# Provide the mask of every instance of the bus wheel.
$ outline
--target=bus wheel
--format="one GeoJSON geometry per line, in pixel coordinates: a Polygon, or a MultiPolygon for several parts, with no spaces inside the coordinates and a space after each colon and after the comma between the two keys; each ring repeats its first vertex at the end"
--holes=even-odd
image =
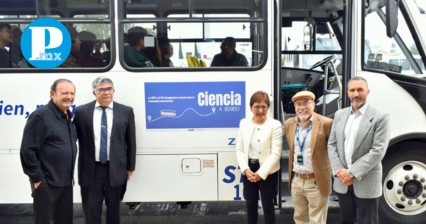
{"type": "Polygon", "coordinates": [[[402,144],[391,150],[389,155],[383,160],[383,195],[380,199],[379,209],[380,219],[380,223],[426,223],[426,158],[425,153],[426,145],[414,142],[408,142],[402,144]]]}

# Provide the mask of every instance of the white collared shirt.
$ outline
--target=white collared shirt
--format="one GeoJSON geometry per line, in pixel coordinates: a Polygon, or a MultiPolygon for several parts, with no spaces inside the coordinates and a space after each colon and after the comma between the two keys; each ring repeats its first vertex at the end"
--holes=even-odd
{"type": "Polygon", "coordinates": [[[351,113],[348,118],[344,131],[344,146],[345,158],[348,168],[352,165],[352,158],[356,137],[362,118],[365,113],[367,107],[367,103],[366,103],[356,112],[355,113],[351,107],[351,113]]]}
{"type": "Polygon", "coordinates": [[[260,131],[262,130],[264,122],[263,124],[255,124],[253,121],[252,124],[254,127],[253,132],[250,143],[249,148],[249,155],[248,153],[249,159],[259,159],[259,153],[261,150],[260,145],[259,147],[260,137],[260,131]]]}
{"type": "MultiPolygon", "coordinates": [[[[101,108],[99,103],[97,102],[96,101],[93,116],[93,122],[95,150],[95,160],[100,162],[99,158],[100,148],[101,130],[102,108],[101,108]]],[[[107,159],[109,162],[110,148],[110,140],[112,127],[113,117],[113,102],[106,108],[107,124],[107,133],[108,137],[107,144],[107,159]]]]}
{"type": "MultiPolygon", "coordinates": [[[[303,153],[301,153],[299,142],[298,143],[296,135],[295,133],[294,139],[294,143],[293,164],[293,171],[299,174],[312,174],[313,172],[312,159],[311,140],[311,136],[312,130],[311,130],[306,137],[306,138],[303,149],[303,153]],[[303,154],[303,165],[299,165],[298,160],[297,162],[297,157],[299,154],[303,154]]],[[[304,136],[308,129],[312,124],[313,119],[312,115],[309,121],[306,125],[302,126],[299,121],[297,116],[295,119],[295,123],[296,121],[298,128],[299,126],[299,139],[302,143],[304,136]]]]}

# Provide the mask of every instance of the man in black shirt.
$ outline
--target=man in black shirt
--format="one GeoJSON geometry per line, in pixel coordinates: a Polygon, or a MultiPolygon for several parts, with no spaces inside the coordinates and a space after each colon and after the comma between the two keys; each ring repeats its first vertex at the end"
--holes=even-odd
{"type": "Polygon", "coordinates": [[[215,55],[212,61],[211,66],[211,67],[226,66],[248,66],[248,62],[245,56],[239,53],[235,50],[236,44],[236,40],[232,37],[226,37],[222,42],[220,47],[221,49],[221,53],[215,55]]]}
{"type": "Polygon", "coordinates": [[[72,112],[68,109],[72,106],[75,96],[75,87],[73,83],[66,79],[57,79],[51,87],[50,94],[51,99],[48,104],[35,110],[28,119],[24,129],[21,147],[21,162],[25,174],[29,176],[34,202],[34,223],[39,224],[53,223],[66,224],[73,224],[73,178],[77,149],[77,134],[72,121],[72,112]]]}

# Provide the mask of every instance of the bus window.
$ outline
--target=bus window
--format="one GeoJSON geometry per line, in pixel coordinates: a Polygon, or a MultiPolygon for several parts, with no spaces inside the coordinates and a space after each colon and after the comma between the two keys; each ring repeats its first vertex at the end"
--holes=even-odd
{"type": "Polygon", "coordinates": [[[72,0],[52,1],[52,2],[44,0],[28,0],[10,1],[6,1],[2,0],[0,4],[0,15],[14,15],[19,17],[21,15],[35,15],[47,17],[51,17],[54,15],[58,15],[62,18],[72,18],[75,12],[83,10],[90,11],[96,11],[97,13],[93,15],[108,14],[109,6],[107,0],[72,0]]]}
{"type": "Polygon", "coordinates": [[[106,69],[110,61],[110,56],[107,60],[103,58],[105,52],[109,52],[106,42],[111,38],[111,33],[112,21],[109,14],[109,9],[112,4],[107,1],[90,0],[78,1],[68,0],[66,1],[57,1],[56,4],[45,4],[45,1],[33,1],[27,4],[21,4],[28,1],[7,1],[0,9],[0,23],[11,25],[15,31],[12,35],[12,40],[5,48],[10,59],[7,66],[1,66],[1,70],[7,70],[13,72],[19,72],[23,70],[33,70],[36,72],[44,72],[43,70],[35,69],[23,56],[20,50],[20,41],[13,41],[13,39],[19,40],[19,37],[13,37],[14,33],[18,34],[22,32],[30,22],[41,17],[46,17],[55,19],[62,22],[68,28],[77,31],[73,35],[73,45],[71,53],[66,62],[72,61],[74,63],[64,63],[54,70],[63,70],[88,68],[106,69]],[[80,40],[83,51],[75,40],[78,36],[80,40]],[[78,33],[82,33],[81,37],[78,33]]]}
{"type": "MultiPolygon", "coordinates": [[[[186,55],[194,56],[205,61],[206,65],[210,66],[213,58],[220,50],[221,41],[229,35],[239,41],[236,42],[236,52],[243,54],[251,66],[252,58],[252,44],[250,40],[250,23],[242,23],[244,22],[234,23],[211,22],[209,23],[168,23],[167,26],[171,28],[168,33],[168,37],[173,40],[177,40],[178,42],[173,43],[173,48],[176,49],[176,54],[173,55],[172,59],[177,67],[188,67],[187,62],[186,55]],[[203,42],[199,40],[213,40],[208,42],[203,42]]],[[[250,16],[246,14],[206,14],[202,15],[195,15],[198,17],[219,18],[217,17],[235,18],[239,17],[246,18],[250,16]]],[[[169,18],[176,18],[189,17],[186,15],[176,15],[174,14],[169,16],[169,18]]]]}
{"type": "Polygon", "coordinates": [[[385,9],[384,7],[368,14],[364,18],[364,23],[365,29],[364,36],[365,46],[364,50],[369,52],[368,57],[364,66],[367,69],[379,70],[417,77],[423,77],[426,71],[417,47],[410,31],[401,11],[398,12],[398,23],[397,34],[394,38],[389,38],[386,36],[384,18],[385,9]]]}
{"type": "MultiPolygon", "coordinates": [[[[160,51],[157,38],[156,37],[156,23],[152,22],[136,22],[132,23],[127,23],[123,24],[123,44],[124,62],[127,66],[134,67],[155,67],[153,66],[159,67],[162,65],[160,51]],[[131,57],[127,57],[129,51],[133,49],[134,41],[132,41],[134,35],[128,33],[136,30],[137,32],[137,28],[141,28],[138,30],[144,30],[145,34],[143,49],[137,49],[142,52],[140,53],[145,59],[140,59],[144,62],[136,62],[131,59],[131,57]]],[[[127,14],[127,18],[141,18],[149,20],[155,19],[155,15],[151,14],[127,14]]],[[[132,57],[138,56],[137,52],[132,52],[134,53],[132,57]]],[[[137,61],[139,59],[133,58],[137,61]]]]}
{"type": "Polygon", "coordinates": [[[91,19],[92,18],[102,19],[109,18],[109,9],[110,5],[108,0],[67,0],[63,1],[58,1],[58,8],[63,11],[63,15],[67,18],[71,18],[75,17],[76,12],[83,11],[87,12],[86,15],[90,15],[91,19]]]}
{"type": "MultiPolygon", "coordinates": [[[[266,48],[265,21],[262,3],[252,0],[248,0],[230,1],[225,10],[220,3],[212,1],[176,1],[135,1],[126,3],[124,18],[122,22],[123,35],[126,35],[127,30],[132,26],[138,24],[145,29],[151,35],[155,37],[167,37],[173,49],[173,56],[169,59],[173,62],[174,68],[196,68],[212,69],[210,65],[215,55],[220,54],[222,42],[226,37],[233,37],[235,40],[235,51],[247,61],[247,67],[241,66],[235,66],[241,69],[260,66],[264,61],[264,55],[266,48]],[[146,15],[155,14],[154,18],[146,15]],[[188,11],[193,12],[188,15],[188,11]]],[[[124,60],[124,65],[136,70],[138,67],[130,66],[124,60]]],[[[164,70],[170,67],[159,67],[164,70]]],[[[155,65],[154,69],[159,68],[155,65]]],[[[225,66],[218,66],[229,68],[225,66]]]]}
{"type": "MultiPolygon", "coordinates": [[[[286,26],[282,27],[282,44],[283,48],[282,57],[282,67],[298,68],[303,69],[309,69],[316,63],[329,56],[334,55],[341,59],[341,48],[337,39],[333,32],[329,22],[315,22],[315,20],[310,17],[310,22],[304,21],[288,21],[286,26]],[[306,34],[308,35],[305,28],[312,25],[313,40],[308,42],[314,43],[311,50],[311,46],[307,46],[306,34]]],[[[320,71],[320,66],[313,69],[320,71]]]]}
{"type": "MultiPolygon", "coordinates": [[[[216,38],[224,38],[228,36],[231,36],[237,39],[241,38],[250,39],[250,22],[239,22],[235,23],[231,22],[207,22],[205,23],[194,23],[190,24],[176,23],[168,23],[169,31],[168,33],[170,38],[190,39],[197,38],[213,39],[216,38]],[[202,26],[206,27],[203,31],[202,26]]],[[[198,14],[193,17],[202,18],[202,17],[209,18],[225,18],[229,19],[234,18],[249,18],[249,15],[245,14],[198,14]]],[[[187,18],[189,15],[173,14],[168,16],[168,18],[187,18]]]]}
{"type": "MultiPolygon", "coordinates": [[[[111,51],[110,47],[111,27],[109,23],[74,23],[73,25],[79,34],[79,38],[81,43],[80,51],[78,57],[79,62],[81,67],[104,67],[108,65],[110,61],[110,57],[111,51]],[[92,33],[88,36],[87,32],[92,33]],[[95,37],[95,40],[91,39],[95,37]]],[[[94,15],[85,15],[79,14],[74,16],[75,19],[83,20],[88,19],[101,19],[108,20],[108,15],[104,14],[94,15]]]]}

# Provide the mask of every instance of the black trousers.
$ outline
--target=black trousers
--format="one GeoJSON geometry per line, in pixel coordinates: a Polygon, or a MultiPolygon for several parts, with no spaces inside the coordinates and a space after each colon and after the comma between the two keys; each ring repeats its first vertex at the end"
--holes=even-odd
{"type": "Polygon", "coordinates": [[[356,197],[354,191],[353,186],[348,186],[348,193],[344,194],[337,193],[339,201],[340,209],[340,218],[342,224],[355,224],[353,223],[362,224],[379,224],[378,212],[379,198],[371,198],[367,199],[361,198],[356,197]]]}
{"type": "Polygon", "coordinates": [[[102,207],[104,199],[107,208],[106,215],[106,224],[120,224],[120,204],[121,200],[122,186],[115,187],[111,187],[109,179],[109,165],[105,165],[97,164],[95,168],[95,178],[93,184],[89,186],[81,187],[82,205],[84,214],[85,224],[100,224],[102,215],[102,207]]]}
{"type": "Polygon", "coordinates": [[[72,186],[58,187],[53,186],[48,184],[46,180],[43,180],[37,189],[34,188],[34,184],[31,183],[32,194],[33,198],[34,222],[36,224],[73,224],[73,193],[72,186]]]}
{"type": "MultiPolygon", "coordinates": [[[[255,183],[248,181],[245,175],[243,181],[244,190],[243,191],[246,202],[248,223],[251,224],[256,224],[258,217],[258,210],[259,190],[260,192],[260,197],[264,213],[264,218],[265,224],[275,224],[275,215],[274,200],[277,194],[278,172],[269,175],[266,180],[261,180],[255,183]]],[[[249,163],[250,170],[255,173],[260,167],[259,163],[249,163]]]]}

